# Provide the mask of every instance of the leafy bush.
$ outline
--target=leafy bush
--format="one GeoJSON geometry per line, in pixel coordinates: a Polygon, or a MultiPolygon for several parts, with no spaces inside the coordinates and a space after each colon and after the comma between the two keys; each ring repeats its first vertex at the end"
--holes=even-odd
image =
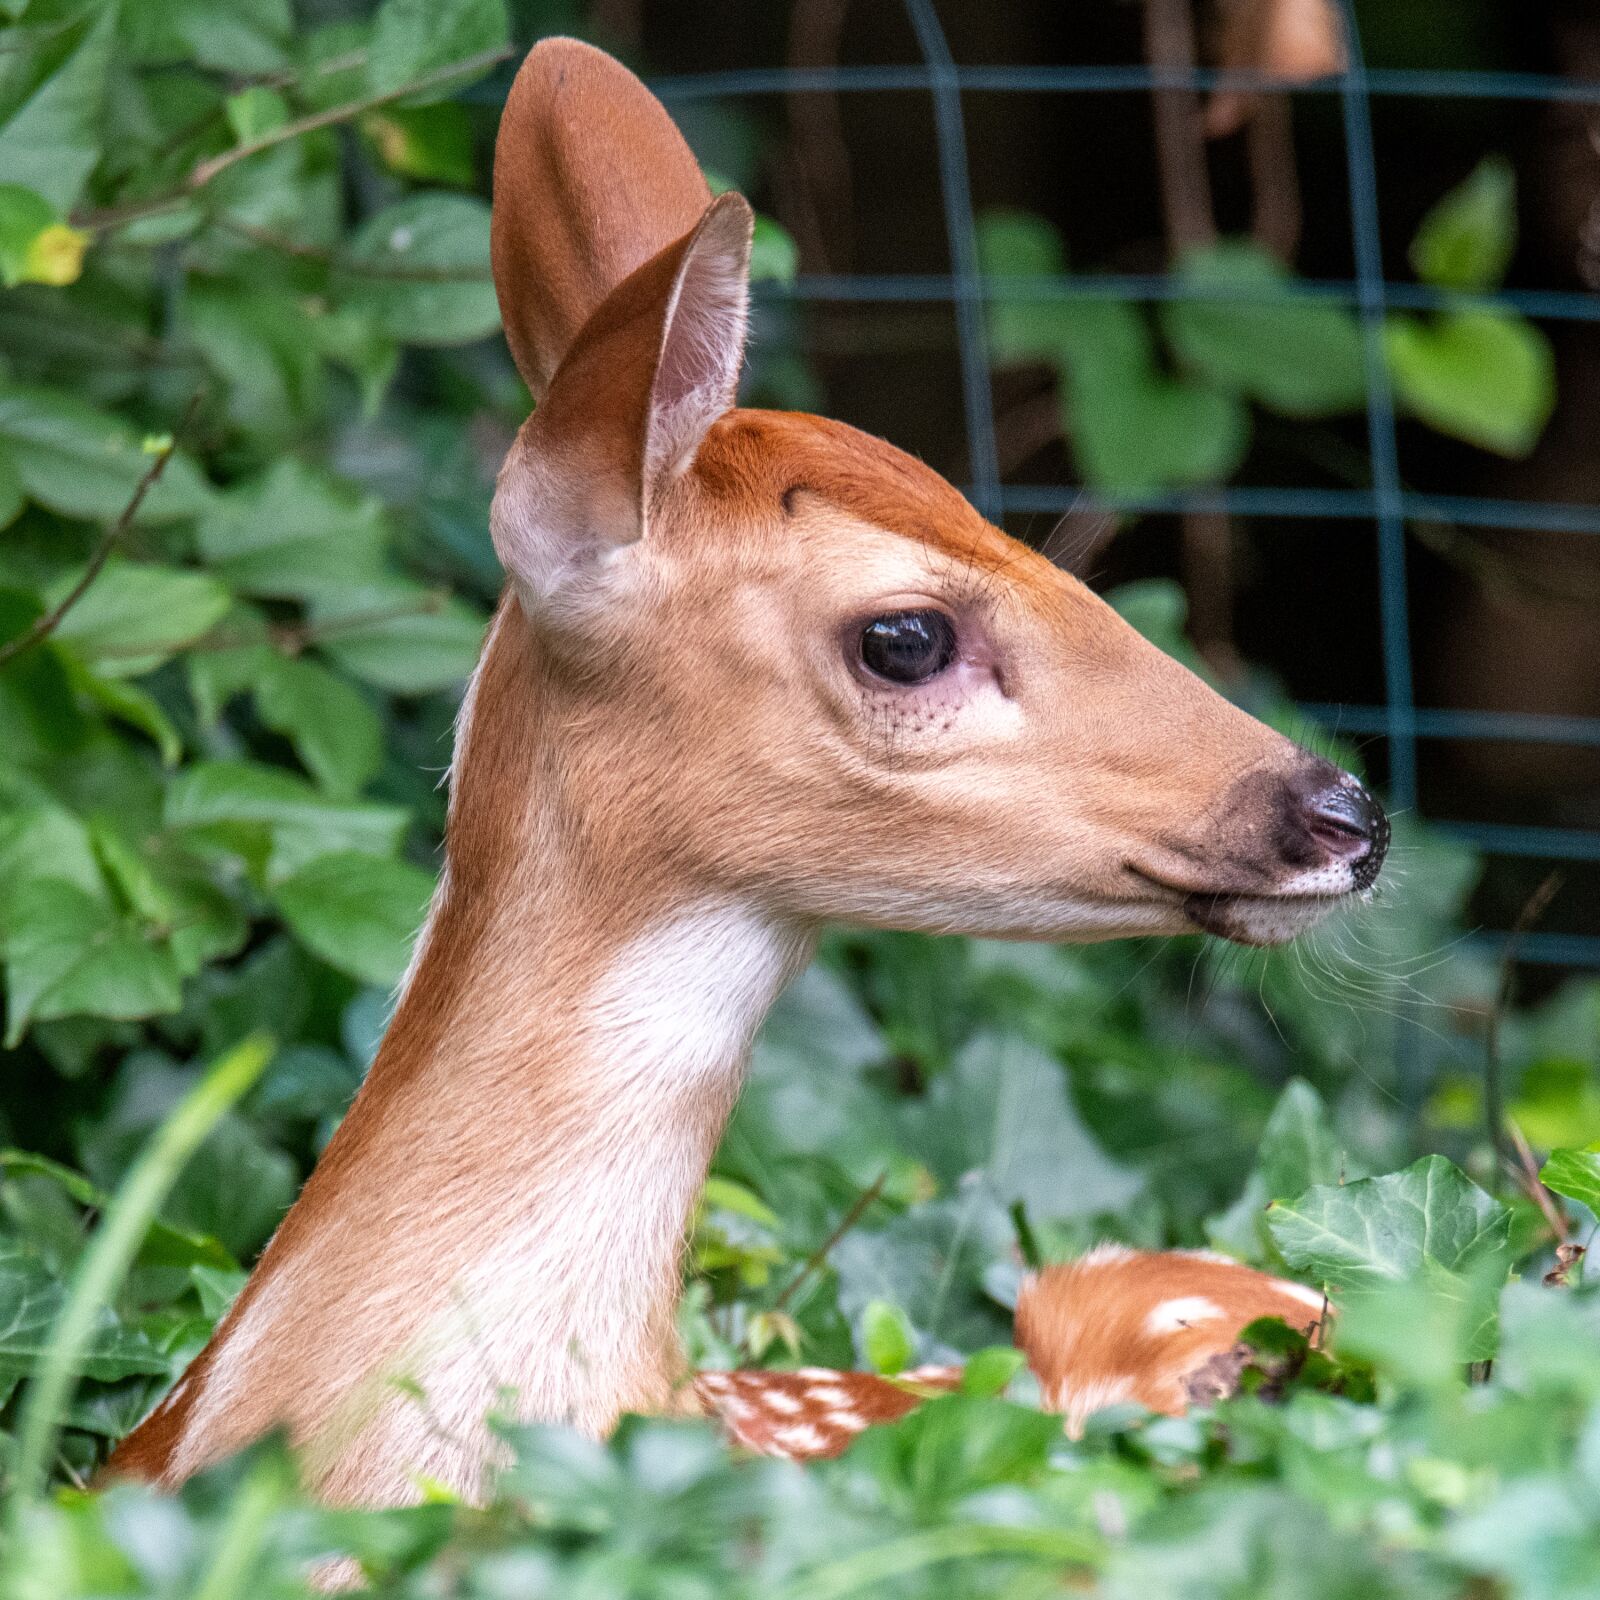
{"type": "MultiPolygon", "coordinates": [[[[1453,937],[1473,862],[1403,827],[1391,895],[1311,944],[1269,958],[1181,943],[1062,950],[841,932],[774,1013],[698,1217],[682,1322],[699,1360],[880,1366],[972,1357],[967,1387],[815,1470],[735,1459],[706,1426],[635,1422],[604,1447],[556,1431],[507,1428],[515,1460],[492,1504],[350,1514],[305,1505],[274,1441],[162,1500],[135,1486],[81,1492],[108,1447],[158,1399],[207,1337],[361,1080],[432,880],[451,717],[498,580],[484,529],[491,472],[528,403],[496,339],[483,183],[495,112],[451,98],[504,48],[499,0],[386,0],[363,15],[298,32],[284,0],[7,0],[0,86],[0,325],[0,916],[6,1015],[0,1166],[0,1470],[6,1481],[4,1592],[21,1597],[302,1594],[307,1561],[343,1553],[391,1595],[1046,1594],[1066,1585],[1123,1595],[1583,1595],[1595,1592],[1600,1299],[1538,1282],[1554,1265],[1552,1217],[1578,1242],[1600,1195],[1600,989],[1581,987],[1500,1028],[1499,1065],[1512,1115],[1552,1157],[1548,1185],[1505,1198],[1482,1130],[1479,1033],[1495,978],[1453,937]],[[999,1359],[1020,1272],[1105,1238],[1217,1247],[1334,1287],[1348,1310],[1332,1353],[1264,1329],[1241,1397],[1180,1422],[1111,1413],[1071,1444],[999,1359]]],[[[1220,371],[1253,342],[1175,308],[1163,332],[1220,394],[1302,409],[1331,399],[1220,371]]],[[[1500,270],[1473,217],[1496,207],[1491,173],[1419,247],[1439,281],[1474,289],[1500,270]]],[[[1147,584],[1117,601],[1163,647],[1183,654],[1181,597],[1147,584]]],[[[758,396],[796,380],[781,350],[749,380],[758,396]]],[[[766,268],[792,271],[792,250],[764,226],[766,268]]],[[[1252,710],[1284,720],[1268,685],[1254,685],[1252,710]]],[[[1050,330],[1011,312],[1019,347],[1050,330]]]]}

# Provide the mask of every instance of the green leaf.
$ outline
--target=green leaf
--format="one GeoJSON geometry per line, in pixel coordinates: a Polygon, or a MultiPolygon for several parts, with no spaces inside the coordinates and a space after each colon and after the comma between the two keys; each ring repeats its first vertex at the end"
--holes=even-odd
{"type": "MultiPolygon", "coordinates": [[[[238,1273],[237,1261],[214,1236],[177,1229],[159,1220],[151,1221],[138,1258],[142,1265],[179,1267],[193,1272],[238,1273]]],[[[8,1178],[43,1177],[58,1185],[79,1207],[104,1212],[112,1197],[83,1174],[40,1155],[16,1150],[0,1150],[0,1173],[8,1178]]]]}
{"type": "Polygon", "coordinates": [[[1347,1310],[1353,1296],[1421,1278],[1432,1297],[1461,1306],[1467,1359],[1486,1357],[1494,1348],[1494,1303],[1510,1269],[1511,1210],[1484,1192],[1443,1156],[1428,1156],[1402,1171],[1345,1185],[1314,1187],[1294,1200],[1276,1202],[1267,1213],[1268,1229],[1289,1266],[1343,1290],[1347,1310]]]}
{"type": "Polygon", "coordinates": [[[1246,241],[1226,241],[1185,256],[1178,273],[1180,282],[1260,293],[1261,299],[1176,301],[1160,308],[1166,337],[1181,360],[1221,389],[1247,396],[1276,411],[1295,417],[1323,416],[1360,408],[1365,390],[1362,339],[1356,319],[1342,307],[1293,296],[1291,275],[1266,251],[1246,241]]]}
{"type": "Polygon", "coordinates": [[[94,16],[48,40],[39,59],[48,64],[47,74],[18,106],[0,109],[0,169],[8,182],[31,188],[64,216],[77,203],[98,160],[105,127],[104,102],[115,28],[115,7],[104,6],[94,16]]]}
{"type": "Polygon", "coordinates": [[[798,270],[798,249],[791,235],[774,220],[758,214],[755,220],[749,276],[751,282],[767,281],[792,282],[798,270]]]}
{"type": "MultiPolygon", "coordinates": [[[[146,734],[156,744],[164,767],[175,767],[182,755],[182,742],[177,730],[157,700],[141,688],[115,677],[96,672],[65,649],[57,652],[65,664],[72,686],[115,719],[146,734]]],[[[127,670],[127,663],[117,662],[118,669],[127,670]]]]}
{"type": "MultiPolygon", "coordinates": [[[[0,1382],[28,1376],[45,1352],[65,1299],[65,1285],[44,1261],[10,1241],[0,1238],[0,1382]]],[[[102,1307],[80,1365],[85,1377],[111,1382],[135,1374],[169,1374],[173,1363],[143,1334],[122,1324],[110,1309],[102,1307]]]]}
{"type": "Polygon", "coordinates": [[[1550,1190],[1582,1204],[1600,1217],[1600,1142],[1585,1149],[1566,1149],[1554,1151],[1541,1169],[1540,1179],[1550,1190]]]}
{"type": "Polygon", "coordinates": [[[409,823],[409,815],[403,808],[330,798],[282,769],[242,762],[200,762],[181,770],[167,790],[164,819],[170,828],[218,829],[221,836],[243,840],[260,837],[271,856],[265,863],[268,877],[286,877],[317,857],[335,851],[388,857],[397,849],[409,823]]]}
{"type": "MultiPolygon", "coordinates": [[[[152,462],[138,433],[124,422],[72,396],[44,388],[0,384],[0,439],[31,499],[68,516],[111,522],[123,512],[152,462]]],[[[196,515],[207,507],[212,492],[192,462],[180,451],[169,459],[158,482],[147,492],[135,520],[139,524],[154,524],[196,515]]]]}
{"type": "Polygon", "coordinates": [[[1225,480],[1240,462],[1249,439],[1249,413],[1236,395],[1166,377],[1157,370],[1149,325],[1141,309],[1111,301],[1086,301],[1011,307],[1005,318],[994,322],[997,352],[1000,356],[1047,357],[1063,370],[1063,425],[1085,478],[1098,487],[1127,492],[1225,480]]]}
{"type": "Polygon", "coordinates": [[[978,224],[978,252],[982,271],[989,276],[1057,276],[1066,270],[1065,252],[1058,232],[1049,222],[1033,214],[1019,211],[992,211],[980,217],[978,224]]]}
{"type": "Polygon", "coordinates": [[[1348,1175],[1339,1143],[1332,1130],[1323,1099],[1309,1083],[1295,1077],[1285,1087],[1264,1128],[1257,1161],[1268,1199],[1295,1197],[1311,1186],[1335,1184],[1348,1175]]]}
{"type": "Polygon", "coordinates": [[[171,952],[151,941],[142,929],[106,904],[66,880],[40,877],[26,881],[3,908],[8,1020],[5,1045],[13,1048],[33,1021],[84,1014],[117,1018],[138,1018],[177,1010],[180,1003],[179,975],[171,952]]]}
{"type": "Polygon", "coordinates": [[[276,462],[259,477],[216,498],[197,528],[199,549],[210,570],[238,591],[265,598],[306,600],[373,582],[381,573],[389,534],[381,505],[374,497],[358,495],[335,479],[291,458],[276,462]]]}
{"type": "Polygon", "coordinates": [[[481,650],[485,625],[482,615],[463,603],[404,581],[392,580],[317,605],[312,616],[321,633],[319,649],[346,671],[392,694],[421,694],[454,687],[470,678],[481,650]]]}
{"type": "Polygon", "coordinates": [[[1288,1265],[1346,1290],[1407,1278],[1428,1260],[1451,1271],[1463,1271],[1481,1259],[1498,1257],[1508,1247],[1511,1212],[1481,1189],[1445,1157],[1427,1156],[1402,1171],[1338,1186],[1315,1186],[1294,1200],[1274,1203],[1268,1225],[1288,1265]]]}
{"type": "Polygon", "coordinates": [[[89,236],[67,226],[47,200],[31,190],[12,183],[0,184],[0,279],[8,288],[27,281],[57,286],[73,282],[78,278],[89,236]]]}
{"type": "Polygon", "coordinates": [[[475,196],[435,194],[416,194],[377,213],[355,233],[344,256],[353,265],[335,273],[334,292],[344,307],[364,313],[384,333],[407,344],[452,345],[487,337],[500,327],[499,308],[489,271],[489,206],[475,196]]]}
{"type": "Polygon", "coordinates": [[[279,71],[291,63],[286,48],[294,26],[289,0],[163,0],[157,5],[139,4],[123,6],[123,26],[140,60],[154,62],[190,61],[234,76],[279,71]]]}
{"type": "MultiPolygon", "coordinates": [[[[56,626],[55,637],[74,646],[89,660],[107,672],[127,676],[146,672],[210,630],[226,614],[232,601],[227,590],[215,578],[203,573],[112,557],[56,626]]],[[[78,581],[77,573],[68,573],[46,591],[46,600],[53,605],[66,596],[78,581]]]]}
{"type": "Polygon", "coordinates": [[[1484,159],[1463,182],[1446,194],[1426,215],[1410,247],[1410,261],[1419,278],[1436,287],[1466,291],[1487,291],[1500,285],[1516,245],[1516,172],[1504,156],[1493,155],[1484,159]]]}
{"type": "Polygon", "coordinates": [[[1507,456],[1524,456],[1532,450],[1555,404],[1554,358],[1544,333],[1516,314],[1480,309],[1444,311],[1431,320],[1392,317],[1385,326],[1385,350],[1398,395],[1414,414],[1439,431],[1507,456]]]}
{"type": "Polygon", "coordinates": [[[390,106],[363,117],[360,127],[386,166],[393,171],[419,181],[470,187],[475,181],[471,124],[465,109],[453,101],[444,101],[413,107],[390,106]]]}
{"type": "Polygon", "coordinates": [[[874,1371],[889,1375],[903,1371],[912,1364],[915,1350],[914,1338],[908,1320],[900,1309],[887,1301],[873,1300],[865,1306],[862,1316],[863,1353],[874,1371]]]}
{"type": "Polygon", "coordinates": [[[263,86],[252,86],[228,98],[225,105],[227,122],[239,144],[248,144],[284,125],[290,118],[290,108],[280,93],[263,86]]]}
{"type": "Polygon", "coordinates": [[[963,1369],[962,1380],[962,1393],[990,1398],[1000,1395],[1026,1363],[1026,1358],[1021,1350],[1007,1346],[994,1346],[977,1352],[968,1359],[963,1369]]]}
{"type": "Polygon", "coordinates": [[[324,789],[337,796],[353,796],[375,775],[382,760],[382,726],[376,711],[357,689],[316,662],[267,652],[261,662],[261,674],[255,685],[255,701],[263,723],[287,737],[303,763],[324,789]]]}
{"type": "Polygon", "coordinates": [[[1144,1185],[1140,1175],[1109,1158],[1085,1129],[1069,1098],[1067,1077],[1059,1062],[1025,1039],[996,1030],[975,1033],[917,1103],[907,1109],[908,1145],[947,1184],[968,1183],[981,1172],[1001,1205],[1021,1204],[1034,1222],[1113,1211],[1127,1205],[1144,1185]]]}
{"type": "Polygon", "coordinates": [[[4,918],[4,907],[26,882],[42,877],[66,881],[94,898],[104,899],[104,884],[87,826],[79,817],[52,799],[45,798],[0,812],[0,926],[4,918]]]}
{"type": "MultiPolygon", "coordinates": [[[[377,11],[367,69],[369,91],[377,93],[389,92],[441,67],[507,45],[508,25],[504,0],[383,0],[377,11]]],[[[456,92],[471,80],[463,77],[425,96],[434,99],[456,92]]]]}
{"type": "Polygon", "coordinates": [[[431,876],[407,863],[344,852],[317,857],[276,885],[275,901],[293,933],[309,949],[331,965],[363,981],[378,985],[393,985],[404,973],[435,882],[431,876]]]}

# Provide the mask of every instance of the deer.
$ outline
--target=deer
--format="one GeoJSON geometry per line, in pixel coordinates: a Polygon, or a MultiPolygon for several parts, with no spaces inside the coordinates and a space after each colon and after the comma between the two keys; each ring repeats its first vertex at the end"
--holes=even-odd
{"type": "MultiPolygon", "coordinates": [[[[1383,810],[1358,780],[1252,718],[1141,636],[1078,580],[988,522],[929,466],[874,437],[821,417],[738,407],[754,214],[737,193],[715,196],[663,106],[630,71],[585,43],[548,38],[521,62],[499,128],[493,171],[492,269],[511,354],[535,401],[497,477],[489,528],[508,579],[456,723],[443,869],[384,1039],[350,1110],[210,1341],[157,1408],[114,1451],[108,1470],[171,1487],[275,1427],[292,1439],[309,1490],[333,1504],[415,1501],[424,1482],[480,1498],[501,1456],[484,1419],[493,1411],[605,1435],[624,1413],[712,1412],[753,1448],[815,1456],[955,1381],[947,1368],[889,1378],[833,1372],[688,1374],[674,1327],[688,1223],[763,1017],[830,924],[1076,943],[1199,931],[1250,946],[1283,943],[1373,888],[1389,841],[1383,810]]],[[[1309,1314],[1314,1292],[1220,1260],[1109,1254],[1043,1275],[1025,1292],[1019,1324],[1047,1400],[1075,1423],[1111,1394],[1178,1406],[1181,1379],[1257,1314],[1309,1314]]]]}

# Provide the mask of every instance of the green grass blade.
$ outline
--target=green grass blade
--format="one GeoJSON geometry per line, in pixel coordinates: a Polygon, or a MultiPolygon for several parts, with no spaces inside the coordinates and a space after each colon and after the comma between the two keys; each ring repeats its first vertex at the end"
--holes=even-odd
{"type": "Polygon", "coordinates": [[[108,1304],[136,1255],[150,1222],[186,1163],[220,1118],[255,1082],[276,1049],[272,1040],[256,1034],[241,1042],[217,1061],[163,1123],[130,1168],[78,1266],[46,1352],[32,1377],[20,1417],[13,1483],[19,1503],[45,1486],[63,1410],[78,1376],[80,1364],[102,1307],[108,1304]]]}

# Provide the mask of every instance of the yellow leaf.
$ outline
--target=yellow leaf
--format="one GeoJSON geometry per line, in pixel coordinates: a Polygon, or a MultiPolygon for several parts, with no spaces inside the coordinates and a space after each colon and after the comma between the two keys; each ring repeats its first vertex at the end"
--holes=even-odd
{"type": "Polygon", "coordinates": [[[23,265],[22,280],[53,286],[64,286],[77,280],[81,274],[83,258],[91,237],[86,233],[59,222],[45,227],[34,238],[28,246],[23,265]]]}

